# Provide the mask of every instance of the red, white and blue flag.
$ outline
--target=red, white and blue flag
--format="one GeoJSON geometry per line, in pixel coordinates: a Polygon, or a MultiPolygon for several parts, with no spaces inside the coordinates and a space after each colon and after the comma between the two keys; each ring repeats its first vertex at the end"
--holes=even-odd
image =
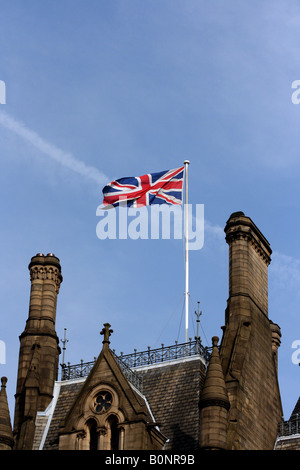
{"type": "Polygon", "coordinates": [[[103,188],[103,205],[116,207],[120,204],[126,206],[140,207],[155,204],[175,204],[182,205],[183,183],[184,167],[180,168],[174,169],[157,173],[152,173],[137,177],[126,177],[113,181],[103,188]]]}

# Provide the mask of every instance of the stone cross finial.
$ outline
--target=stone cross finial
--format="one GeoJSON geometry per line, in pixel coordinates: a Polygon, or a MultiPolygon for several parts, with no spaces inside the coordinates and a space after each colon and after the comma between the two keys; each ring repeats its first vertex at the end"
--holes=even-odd
{"type": "Polygon", "coordinates": [[[104,335],[103,345],[105,343],[110,343],[109,338],[110,336],[113,332],[112,328],[111,330],[110,327],[111,325],[109,323],[105,323],[104,326],[104,327],[100,333],[102,335],[104,335]]]}

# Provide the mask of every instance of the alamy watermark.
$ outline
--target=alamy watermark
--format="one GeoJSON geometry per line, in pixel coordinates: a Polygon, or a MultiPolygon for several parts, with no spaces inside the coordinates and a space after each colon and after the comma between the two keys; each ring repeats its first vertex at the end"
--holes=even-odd
{"type": "Polygon", "coordinates": [[[292,93],[291,100],[293,104],[299,104],[300,102],[300,80],[293,80],[291,88],[296,90],[292,93]]]}
{"type": "Polygon", "coordinates": [[[6,346],[4,341],[0,340],[0,365],[2,364],[6,364],[6,346]]]}
{"type": "Polygon", "coordinates": [[[6,104],[6,85],[4,81],[2,80],[0,80],[0,104],[6,104]]]}
{"type": "Polygon", "coordinates": [[[204,204],[196,204],[194,208],[191,203],[183,206],[162,204],[139,207],[127,207],[126,201],[120,201],[120,206],[118,210],[114,209],[106,209],[99,205],[96,211],[96,215],[102,219],[97,223],[96,232],[97,236],[100,240],[111,239],[132,239],[130,240],[147,239],[155,240],[160,239],[173,239],[177,240],[185,238],[185,214],[188,218],[188,232],[189,250],[200,250],[204,244],[204,204]]]}
{"type": "Polygon", "coordinates": [[[292,355],[292,363],[296,365],[300,364],[300,340],[294,340],[291,347],[293,348],[291,349],[295,349],[295,350],[292,355]]]}

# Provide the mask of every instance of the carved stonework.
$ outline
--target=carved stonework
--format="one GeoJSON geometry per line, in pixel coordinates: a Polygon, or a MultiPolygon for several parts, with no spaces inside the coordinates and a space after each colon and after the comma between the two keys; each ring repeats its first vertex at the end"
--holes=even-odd
{"type": "Polygon", "coordinates": [[[97,426],[97,431],[100,436],[106,436],[107,434],[107,428],[104,426],[99,426],[98,428],[97,426]]]}
{"type": "Polygon", "coordinates": [[[239,240],[243,240],[248,242],[252,247],[259,255],[263,259],[267,266],[270,264],[271,260],[270,256],[272,252],[269,242],[267,240],[250,218],[245,216],[244,212],[236,212],[231,215],[227,222],[226,226],[224,230],[226,235],[226,242],[229,244],[234,241],[239,240]]]}
{"type": "Polygon", "coordinates": [[[55,268],[51,266],[33,266],[30,270],[30,280],[31,282],[35,280],[50,280],[55,282],[56,290],[57,294],[59,291],[60,285],[62,281],[62,276],[58,268],[55,268]]]}
{"type": "Polygon", "coordinates": [[[253,231],[241,226],[238,226],[234,228],[230,228],[226,235],[226,242],[229,244],[234,241],[239,240],[243,240],[249,243],[252,247],[259,255],[263,259],[268,266],[271,261],[270,255],[272,250],[265,249],[263,245],[253,231]]]}
{"type": "Polygon", "coordinates": [[[84,431],[80,431],[76,434],[76,438],[79,440],[85,439],[86,437],[86,432],[84,431]]]}
{"type": "Polygon", "coordinates": [[[110,336],[113,332],[112,328],[111,330],[110,327],[111,325],[109,323],[105,323],[104,326],[104,327],[100,333],[100,334],[104,336],[103,344],[104,343],[110,344],[109,338],[110,336]]]}

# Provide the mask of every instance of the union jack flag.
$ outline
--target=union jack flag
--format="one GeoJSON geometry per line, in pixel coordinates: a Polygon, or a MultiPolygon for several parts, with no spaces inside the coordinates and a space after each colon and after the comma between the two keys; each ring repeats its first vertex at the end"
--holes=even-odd
{"type": "Polygon", "coordinates": [[[182,205],[182,200],[184,167],[174,169],[157,173],[152,173],[137,177],[126,177],[113,181],[103,188],[103,205],[117,207],[121,203],[127,206],[140,207],[155,204],[173,204],[182,205]]]}

